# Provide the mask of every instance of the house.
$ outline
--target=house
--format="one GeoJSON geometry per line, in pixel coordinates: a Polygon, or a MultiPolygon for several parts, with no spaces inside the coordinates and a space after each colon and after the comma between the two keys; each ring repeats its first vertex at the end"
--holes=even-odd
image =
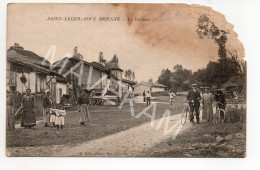
{"type": "Polygon", "coordinates": [[[57,88],[61,89],[65,89],[60,92],[63,94],[68,93],[66,88],[69,80],[60,76],[55,70],[50,70],[49,68],[50,64],[47,60],[45,65],[40,64],[44,58],[30,51],[26,50],[22,47],[16,43],[7,50],[7,82],[6,84],[7,94],[17,94],[17,93],[21,94],[25,93],[26,89],[29,88],[31,89],[31,92],[35,97],[36,106],[42,107],[42,98],[46,89],[51,90],[51,96],[55,105],[60,100],[59,95],[57,88]]]}
{"type": "MultiPolygon", "coordinates": [[[[68,76],[73,82],[73,87],[74,93],[76,97],[79,96],[80,90],[85,89],[87,89],[88,86],[91,87],[94,85],[93,91],[96,96],[101,96],[102,91],[106,88],[107,85],[109,80],[113,79],[115,81],[111,81],[111,84],[109,88],[114,90],[118,93],[118,97],[121,98],[123,97],[123,87],[118,85],[123,83],[122,82],[122,75],[123,71],[119,66],[117,62],[107,62],[104,60],[99,60],[99,62],[88,62],[82,59],[84,57],[74,57],[78,55],[74,53],[74,56],[69,58],[70,57],[66,57],[54,63],[54,65],[57,64],[57,69],[61,68],[61,67],[66,60],[66,64],[61,73],[61,74],[65,74],[66,73],[74,66],[78,63],[81,62],[83,63],[83,74],[81,79],[81,83],[82,84],[78,85],[78,81],[79,81],[78,77],[73,74],[69,74],[68,76]],[[108,77],[100,82],[101,83],[96,84],[100,79],[105,76],[107,76],[108,77]],[[90,71],[90,67],[92,67],[93,68],[90,81],[89,82],[90,71]]],[[[80,66],[74,69],[73,72],[80,73],[80,66]]]]}
{"type": "MultiPolygon", "coordinates": [[[[101,83],[95,85],[95,83],[99,81],[103,76],[108,75],[110,71],[105,67],[98,63],[91,63],[75,57],[66,57],[54,63],[54,65],[57,64],[56,68],[58,69],[62,66],[65,61],[67,63],[66,64],[60,74],[63,75],[70,71],[70,69],[77,65],[78,63],[82,63],[83,65],[83,72],[82,76],[78,76],[76,76],[73,74],[69,73],[66,77],[72,80],[73,88],[73,93],[76,98],[79,96],[81,90],[86,89],[87,89],[88,85],[89,87],[96,86],[93,88],[95,93],[97,93],[101,94],[102,91],[107,84],[107,80],[106,80],[101,81],[101,83]],[[87,79],[89,79],[90,71],[90,67],[92,67],[93,68],[90,81],[87,79]],[[79,77],[82,79],[80,80],[79,81],[79,77]]],[[[80,65],[74,69],[73,72],[80,74],[81,65],[80,65]]]]}
{"type": "Polygon", "coordinates": [[[109,76],[110,74],[110,77],[117,81],[118,81],[118,83],[112,82],[112,84],[110,88],[112,88],[117,91],[119,95],[118,96],[121,100],[123,96],[123,88],[121,84],[122,84],[122,80],[123,80],[122,76],[123,74],[123,70],[119,67],[118,62],[119,61],[114,62],[110,61],[111,62],[105,63],[105,67],[110,71],[109,76]]]}
{"type": "Polygon", "coordinates": [[[166,91],[164,90],[168,87],[162,84],[149,82],[142,82],[144,81],[141,82],[138,84],[134,86],[134,88],[135,94],[139,94],[139,95],[143,94],[144,90],[145,92],[149,91],[151,92],[155,92],[166,91]]]}

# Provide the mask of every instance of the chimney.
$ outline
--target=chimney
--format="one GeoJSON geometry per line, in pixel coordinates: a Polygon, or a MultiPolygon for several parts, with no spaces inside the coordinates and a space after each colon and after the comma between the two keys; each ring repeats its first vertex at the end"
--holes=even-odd
{"type": "Polygon", "coordinates": [[[22,50],[25,49],[18,44],[20,43],[14,43],[14,46],[11,46],[10,49],[18,49],[22,50]]]}

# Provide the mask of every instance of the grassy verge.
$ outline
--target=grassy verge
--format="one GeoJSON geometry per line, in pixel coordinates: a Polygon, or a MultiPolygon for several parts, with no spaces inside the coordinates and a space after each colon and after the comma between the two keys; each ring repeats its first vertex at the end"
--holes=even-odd
{"type": "Polygon", "coordinates": [[[240,158],[245,157],[246,153],[246,123],[237,123],[233,124],[229,123],[223,124],[211,125],[204,123],[199,125],[195,125],[191,128],[182,133],[174,140],[170,139],[164,142],[159,145],[157,145],[148,152],[144,154],[145,156],[158,157],[236,157],[240,158]]]}

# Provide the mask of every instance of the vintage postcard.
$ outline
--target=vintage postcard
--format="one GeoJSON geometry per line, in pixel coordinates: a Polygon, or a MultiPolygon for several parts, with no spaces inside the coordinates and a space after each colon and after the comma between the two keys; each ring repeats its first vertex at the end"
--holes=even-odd
{"type": "Polygon", "coordinates": [[[240,41],[232,23],[227,22],[225,15],[206,6],[182,4],[143,4],[73,3],[69,4],[63,3],[58,4],[44,3],[10,3],[7,8],[6,105],[6,155],[12,157],[172,157],[191,157],[244,158],[246,154],[246,66],[244,59],[244,47],[240,41]]]}

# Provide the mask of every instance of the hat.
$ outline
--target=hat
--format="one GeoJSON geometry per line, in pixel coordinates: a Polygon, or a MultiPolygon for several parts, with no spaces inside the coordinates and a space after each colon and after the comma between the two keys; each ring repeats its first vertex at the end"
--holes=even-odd
{"type": "Polygon", "coordinates": [[[45,92],[46,94],[51,91],[47,89],[45,92]]]}
{"type": "Polygon", "coordinates": [[[197,84],[192,84],[192,88],[193,87],[197,86],[197,84]]]}
{"type": "Polygon", "coordinates": [[[29,91],[31,92],[31,90],[32,89],[28,88],[27,87],[26,92],[29,91]]]}
{"type": "Polygon", "coordinates": [[[208,87],[208,86],[204,88],[206,89],[211,89],[208,87]]]}

